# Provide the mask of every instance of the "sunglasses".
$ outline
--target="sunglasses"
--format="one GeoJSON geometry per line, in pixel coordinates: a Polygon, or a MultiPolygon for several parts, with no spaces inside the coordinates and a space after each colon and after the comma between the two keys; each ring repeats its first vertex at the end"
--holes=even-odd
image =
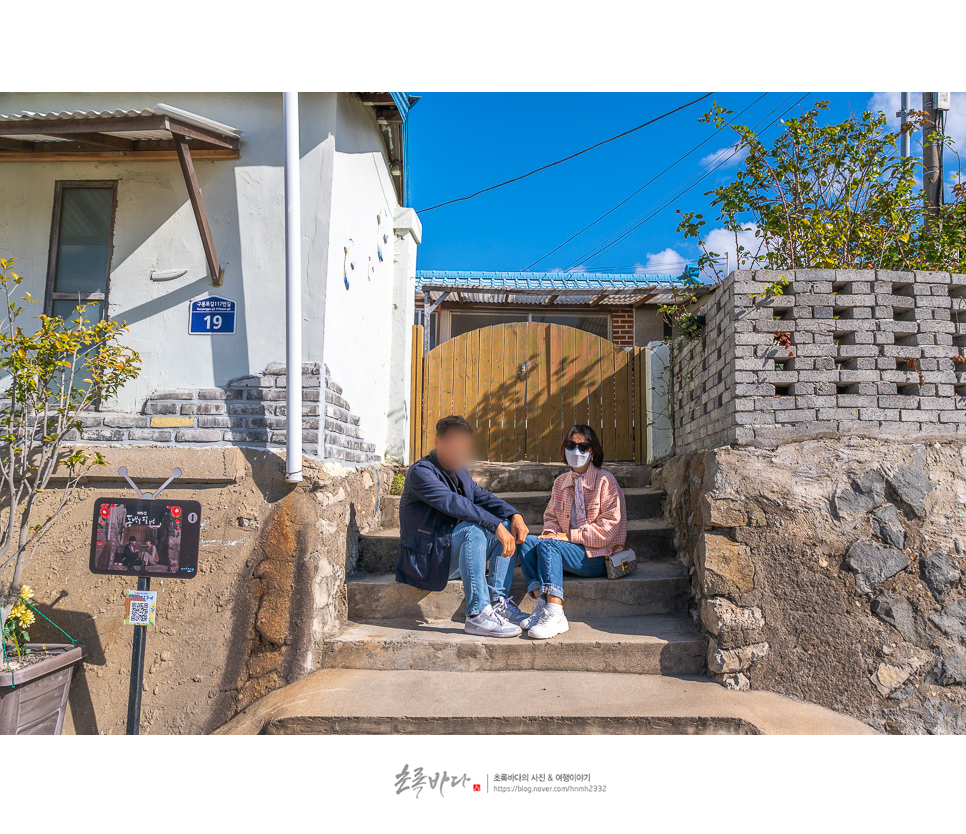
{"type": "Polygon", "coordinates": [[[590,451],[592,447],[590,443],[586,442],[577,443],[573,441],[567,441],[564,448],[569,451],[578,450],[583,453],[590,451]]]}

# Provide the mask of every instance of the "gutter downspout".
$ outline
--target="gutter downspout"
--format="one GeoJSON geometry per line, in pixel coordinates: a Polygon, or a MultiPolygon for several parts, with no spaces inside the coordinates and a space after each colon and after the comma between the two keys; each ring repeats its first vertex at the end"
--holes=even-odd
{"type": "Polygon", "coordinates": [[[286,482],[297,483],[302,481],[302,344],[300,163],[298,92],[285,92],[283,98],[285,149],[285,267],[286,315],[286,482]]]}

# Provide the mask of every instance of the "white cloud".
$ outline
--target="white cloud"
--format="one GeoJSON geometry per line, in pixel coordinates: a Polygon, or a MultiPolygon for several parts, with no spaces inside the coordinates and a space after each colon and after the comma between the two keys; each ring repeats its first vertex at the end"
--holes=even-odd
{"type": "MultiPolygon", "coordinates": [[[[737,236],[739,244],[752,255],[745,255],[739,264],[734,233],[724,228],[713,229],[705,235],[705,245],[708,251],[717,254],[721,259],[718,265],[719,272],[723,274],[739,269],[753,269],[761,265],[752,258],[759,250],[762,241],[754,235],[757,230],[757,224],[749,224],[737,236]]],[[[704,274],[705,280],[713,280],[715,276],[711,268],[706,268],[704,274]]]]}
{"type": "Polygon", "coordinates": [[[635,264],[635,274],[681,275],[689,261],[672,248],[668,248],[658,253],[648,253],[644,263],[635,264]]]}
{"type": "Polygon", "coordinates": [[[731,145],[720,149],[702,158],[699,164],[703,167],[710,167],[716,170],[731,168],[736,167],[747,157],[747,148],[737,149],[735,145],[731,145]]]}

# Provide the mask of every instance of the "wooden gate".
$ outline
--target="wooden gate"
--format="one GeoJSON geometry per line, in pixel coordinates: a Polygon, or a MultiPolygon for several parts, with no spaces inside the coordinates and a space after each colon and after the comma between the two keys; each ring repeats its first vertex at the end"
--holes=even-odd
{"type": "Polygon", "coordinates": [[[413,361],[413,414],[419,413],[420,433],[414,431],[413,460],[432,449],[435,421],[451,413],[465,416],[477,432],[480,458],[495,462],[531,461],[548,462],[558,460],[558,447],[564,431],[576,422],[593,426],[601,438],[608,461],[644,461],[644,395],[639,382],[643,377],[643,354],[640,350],[628,351],[598,336],[569,327],[542,323],[512,323],[492,326],[465,333],[423,355],[421,370],[413,361]]]}

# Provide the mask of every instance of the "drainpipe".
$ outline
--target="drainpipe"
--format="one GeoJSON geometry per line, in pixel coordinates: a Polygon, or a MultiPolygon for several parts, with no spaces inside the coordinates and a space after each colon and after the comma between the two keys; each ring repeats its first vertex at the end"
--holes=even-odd
{"type": "Polygon", "coordinates": [[[301,277],[300,162],[298,92],[285,92],[283,96],[285,147],[285,234],[286,342],[286,482],[295,483],[302,481],[302,343],[301,277]]]}

